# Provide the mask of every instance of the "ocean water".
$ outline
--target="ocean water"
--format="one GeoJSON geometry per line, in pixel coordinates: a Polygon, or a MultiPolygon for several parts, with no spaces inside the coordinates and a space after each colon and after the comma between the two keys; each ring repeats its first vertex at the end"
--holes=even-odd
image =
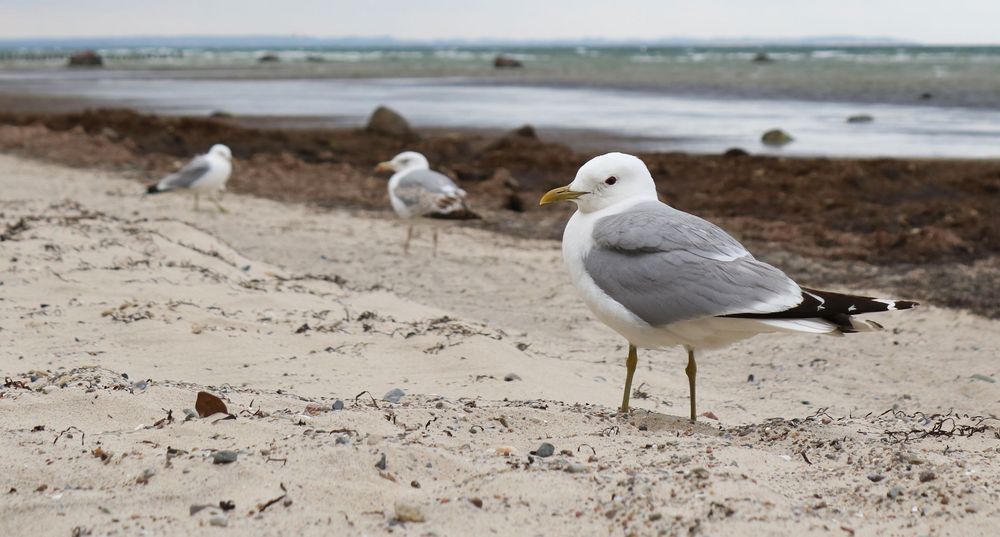
{"type": "Polygon", "coordinates": [[[331,125],[360,125],[377,104],[393,106],[419,127],[513,128],[527,123],[542,129],[578,129],[610,133],[629,149],[714,153],[738,146],[751,152],[796,155],[1000,158],[1000,47],[897,47],[669,48],[619,47],[611,48],[522,48],[502,51],[525,63],[522,69],[494,70],[491,61],[500,50],[483,48],[301,49],[102,49],[109,59],[104,70],[68,70],[48,51],[23,50],[0,52],[0,92],[82,97],[104,106],[126,106],[157,113],[202,115],[221,110],[240,115],[328,118],[331,125]],[[782,149],[767,148],[758,141],[762,132],[775,127],[788,131],[796,140],[782,149]],[[873,115],[873,123],[847,124],[846,117],[858,114],[873,115]],[[257,63],[265,53],[277,55],[279,62],[257,63]],[[752,61],[762,51],[769,62],[752,61]]]}

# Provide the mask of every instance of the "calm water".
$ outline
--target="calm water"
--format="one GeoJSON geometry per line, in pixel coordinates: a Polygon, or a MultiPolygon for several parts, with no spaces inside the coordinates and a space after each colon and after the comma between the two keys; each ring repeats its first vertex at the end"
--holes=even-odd
{"type": "Polygon", "coordinates": [[[537,127],[597,130],[635,138],[628,148],[716,153],[736,145],[752,151],[795,155],[959,157],[1000,157],[1000,48],[878,47],[870,48],[786,48],[765,50],[772,62],[758,63],[751,60],[762,48],[710,48],[518,49],[507,52],[525,63],[525,69],[497,72],[490,63],[497,51],[484,49],[272,50],[282,61],[271,64],[255,63],[265,50],[158,50],[164,56],[145,60],[124,57],[139,50],[102,51],[115,57],[102,70],[67,70],[59,60],[28,60],[22,55],[0,62],[0,92],[84,97],[105,105],[128,106],[159,113],[207,114],[220,109],[240,115],[327,117],[339,124],[360,125],[375,106],[384,103],[397,109],[418,126],[512,128],[529,122],[537,127]],[[781,150],[767,149],[758,142],[761,132],[779,126],[797,139],[781,150]],[[876,118],[871,124],[847,124],[846,116],[868,113],[876,118]]]}

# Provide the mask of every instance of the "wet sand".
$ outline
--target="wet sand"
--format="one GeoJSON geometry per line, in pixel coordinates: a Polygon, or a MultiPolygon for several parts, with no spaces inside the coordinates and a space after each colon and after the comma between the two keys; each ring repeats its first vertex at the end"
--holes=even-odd
{"type": "MultiPolygon", "coordinates": [[[[460,226],[446,228],[438,257],[431,256],[429,233],[421,229],[410,257],[399,256],[406,225],[381,210],[320,206],[239,194],[226,196],[229,215],[192,211],[187,196],[141,197],[136,168],[127,173],[71,168],[2,154],[0,356],[7,382],[0,389],[4,497],[0,533],[14,535],[27,528],[39,535],[134,533],[184,535],[223,529],[255,534],[432,534],[659,535],[990,535],[998,515],[1000,427],[993,417],[998,396],[998,321],[932,304],[879,317],[888,331],[849,337],[763,336],[705,356],[699,367],[700,410],[712,414],[693,427],[684,420],[688,390],[681,351],[642,352],[632,415],[615,415],[624,376],[624,341],[590,317],[565,277],[557,241],[460,226]],[[234,419],[184,417],[202,389],[223,397],[234,419]],[[383,398],[397,387],[406,393],[396,403],[383,398]]],[[[863,278],[847,289],[885,294],[863,278]]],[[[153,156],[148,173],[168,164],[165,156],[153,156]]],[[[65,132],[85,149],[89,135],[65,132]]]]}

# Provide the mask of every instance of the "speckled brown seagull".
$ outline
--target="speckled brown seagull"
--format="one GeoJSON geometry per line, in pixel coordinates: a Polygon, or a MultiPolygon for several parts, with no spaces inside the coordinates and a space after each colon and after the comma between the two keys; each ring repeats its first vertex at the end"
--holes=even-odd
{"type": "Polygon", "coordinates": [[[637,349],[683,345],[688,355],[687,373],[690,391],[690,420],[696,421],[695,351],[721,347],[765,332],[798,332],[835,335],[883,329],[877,322],[853,318],[859,314],[914,308],[917,302],[855,296],[801,287],[777,268],[755,259],[739,242],[714,224],[659,202],[654,181],[644,163],[636,157],[616,152],[596,157],[583,165],[570,185],[549,191],[539,200],[541,205],[564,200],[575,202],[577,209],[565,228],[561,249],[572,280],[595,316],[628,340],[627,373],[621,411],[627,413],[632,380],[637,362],[637,349]]]}

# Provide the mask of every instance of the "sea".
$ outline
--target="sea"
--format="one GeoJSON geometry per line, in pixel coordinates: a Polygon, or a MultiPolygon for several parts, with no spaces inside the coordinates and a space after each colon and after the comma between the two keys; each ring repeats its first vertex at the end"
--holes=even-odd
{"type": "Polygon", "coordinates": [[[1000,158],[1000,47],[886,46],[602,46],[226,47],[110,47],[97,50],[106,59],[104,68],[67,68],[65,58],[73,50],[0,45],[0,94],[80,98],[96,106],[122,106],[153,113],[195,116],[223,112],[243,117],[284,118],[282,126],[361,126],[378,104],[397,109],[418,128],[512,129],[529,123],[541,131],[590,132],[589,138],[607,136],[606,149],[716,154],[737,147],[756,154],[845,157],[1000,158]],[[772,128],[786,131],[794,140],[781,148],[762,144],[761,135],[772,128]],[[499,54],[522,63],[520,68],[496,69],[492,63],[499,54]],[[864,116],[863,121],[847,121],[853,116],[864,116]]]}

